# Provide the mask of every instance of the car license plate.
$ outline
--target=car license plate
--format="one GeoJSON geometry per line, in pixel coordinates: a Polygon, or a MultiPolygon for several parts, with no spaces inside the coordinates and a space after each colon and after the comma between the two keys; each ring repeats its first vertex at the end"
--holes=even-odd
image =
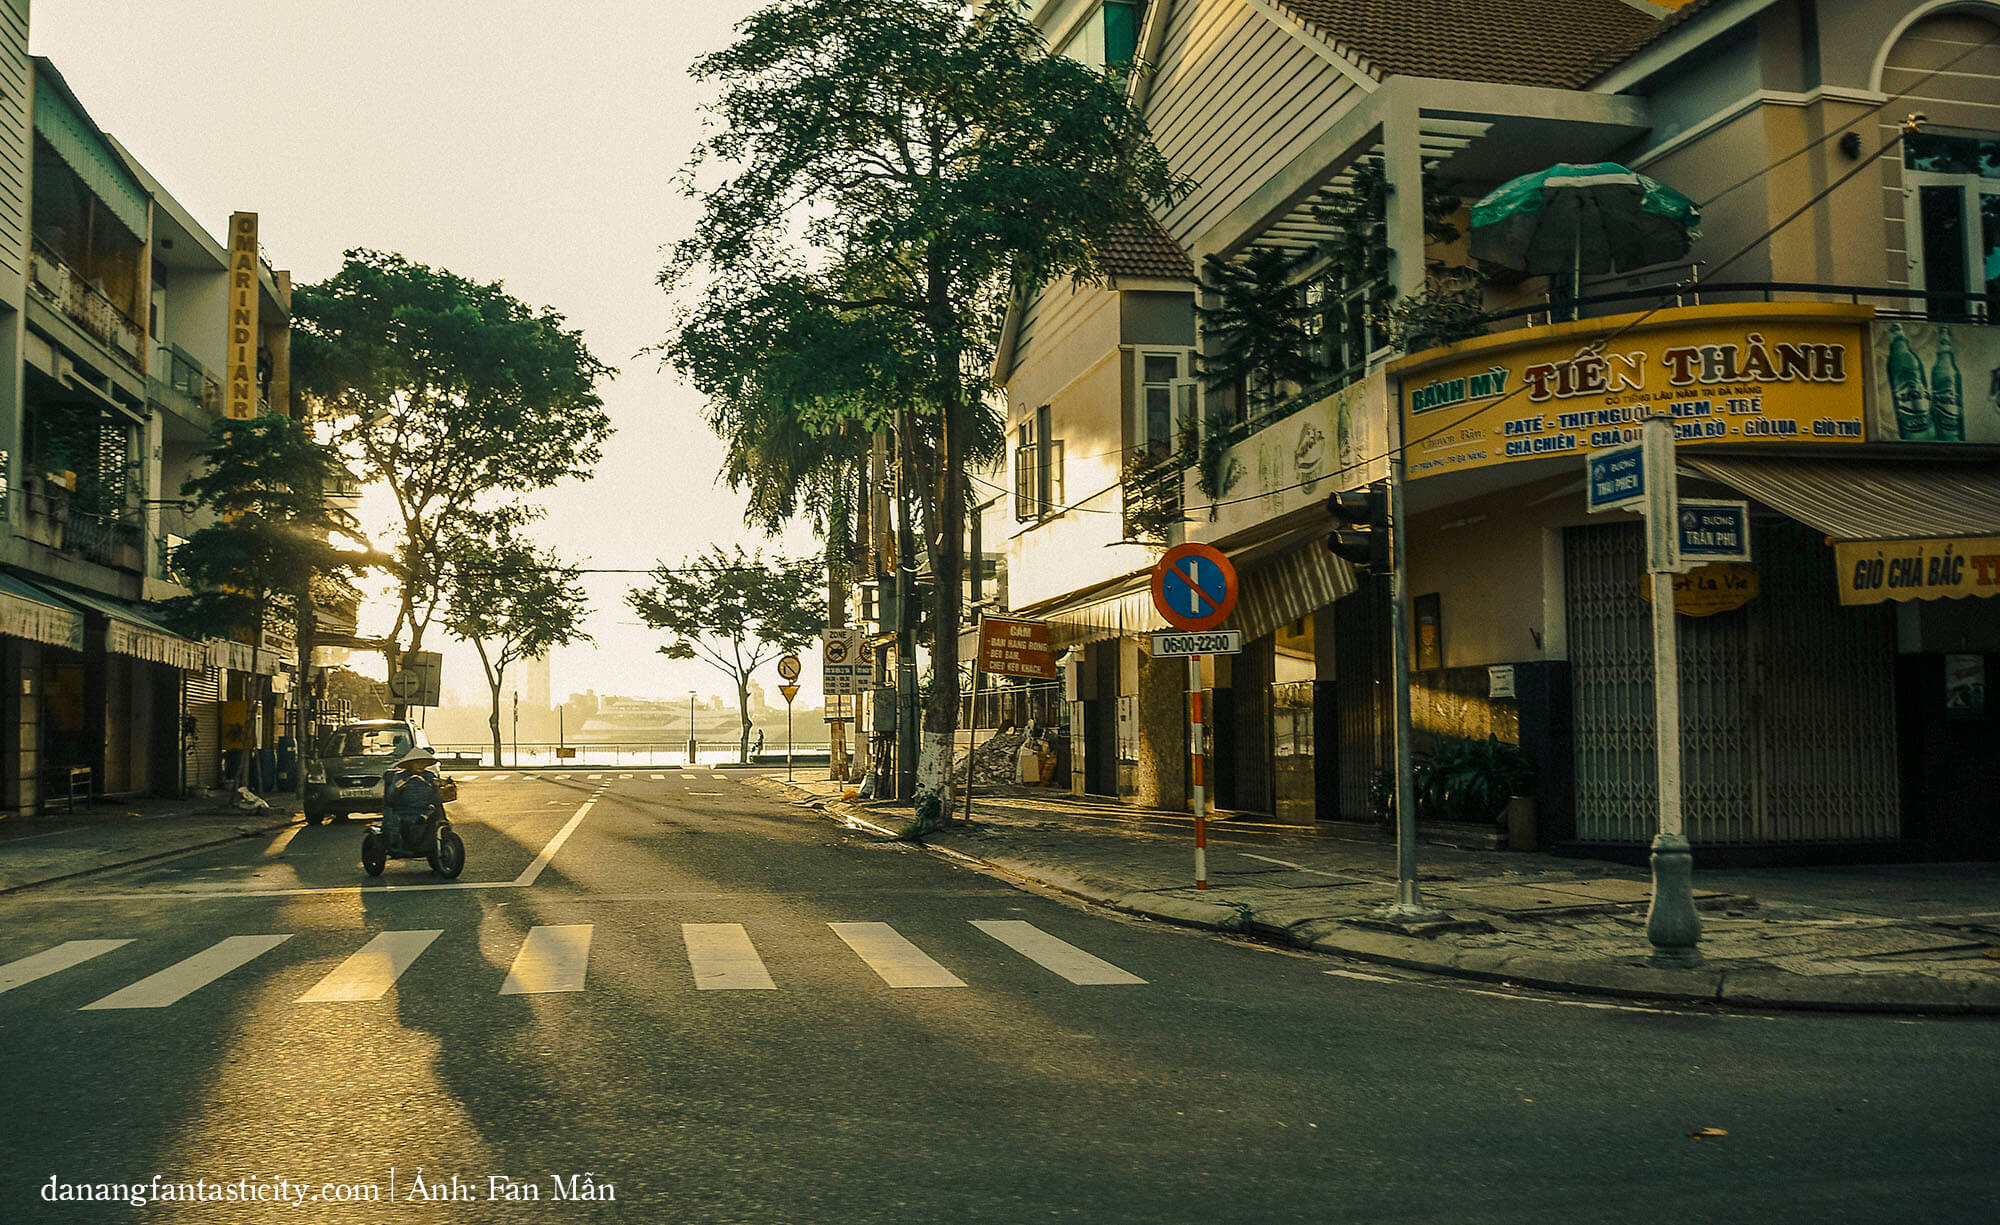
{"type": "Polygon", "coordinates": [[[362,786],[358,787],[344,787],[340,789],[341,798],[362,798],[375,796],[378,792],[376,788],[371,786],[362,786]]]}

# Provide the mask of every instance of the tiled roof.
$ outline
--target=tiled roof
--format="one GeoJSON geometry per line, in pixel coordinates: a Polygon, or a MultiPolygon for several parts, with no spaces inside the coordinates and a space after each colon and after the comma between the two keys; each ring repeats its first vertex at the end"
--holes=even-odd
{"type": "Polygon", "coordinates": [[[1644,34],[1627,46],[1617,55],[1599,66],[1598,75],[1608,72],[1620,62],[1636,55],[1641,51],[1663,39],[1716,4],[1719,0],[1688,0],[1682,6],[1667,15],[1650,31],[1644,34]]]}
{"type": "Polygon", "coordinates": [[[1591,81],[1656,32],[1665,14],[1652,14],[1623,0],[1278,0],[1281,6],[1379,77],[1407,75],[1540,86],[1574,88],[1591,81]]]}
{"type": "Polygon", "coordinates": [[[1144,223],[1112,227],[1100,245],[1099,255],[1106,273],[1113,277],[1183,280],[1192,282],[1197,280],[1191,259],[1175,240],[1155,221],[1149,217],[1144,223]]]}

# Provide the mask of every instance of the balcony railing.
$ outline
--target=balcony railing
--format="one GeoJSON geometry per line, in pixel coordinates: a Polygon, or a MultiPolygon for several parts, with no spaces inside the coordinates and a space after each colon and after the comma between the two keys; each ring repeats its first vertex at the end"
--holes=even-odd
{"type": "Polygon", "coordinates": [[[140,364],[141,329],[80,271],[66,262],[48,245],[37,239],[32,245],[30,282],[36,292],[49,301],[69,319],[108,348],[124,357],[136,370],[140,364]]]}
{"type": "Polygon", "coordinates": [[[1922,319],[1945,323],[1993,323],[1996,307],[1987,294],[1918,290],[1901,287],[1779,281],[1698,281],[1691,276],[1670,283],[1599,292],[1484,315],[1488,332],[1608,315],[1632,313],[1650,308],[1719,304],[1798,302],[1839,302],[1874,306],[1882,318],[1922,319]]]}
{"type": "Polygon", "coordinates": [[[219,380],[209,373],[199,361],[177,346],[161,344],[156,351],[151,381],[156,390],[165,389],[181,401],[187,410],[183,415],[205,414],[213,417],[221,411],[222,397],[219,380]]]}

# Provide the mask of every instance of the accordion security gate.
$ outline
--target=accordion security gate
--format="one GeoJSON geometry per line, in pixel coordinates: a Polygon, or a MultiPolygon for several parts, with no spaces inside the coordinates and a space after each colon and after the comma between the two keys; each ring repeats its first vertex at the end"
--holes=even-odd
{"type": "MultiPolygon", "coordinates": [[[[1895,839],[1899,832],[1895,736],[1894,615],[1886,608],[1846,608],[1836,603],[1830,554],[1817,534],[1797,524],[1757,522],[1752,549],[1761,592],[1743,608],[1711,616],[1679,618],[1684,800],[1688,836],[1696,845],[1849,842],[1895,839]]],[[[1657,797],[1650,606],[1642,597],[1643,534],[1637,523],[1567,528],[1565,544],[1569,644],[1573,686],[1577,840],[1588,843],[1645,843],[1655,832],[1657,797]]]]}

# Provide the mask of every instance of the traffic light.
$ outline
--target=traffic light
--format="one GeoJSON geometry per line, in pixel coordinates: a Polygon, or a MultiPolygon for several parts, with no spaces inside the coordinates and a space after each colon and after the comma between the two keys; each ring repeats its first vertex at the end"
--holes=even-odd
{"type": "Polygon", "coordinates": [[[1390,536],[1386,483],[1379,482],[1366,488],[1334,492],[1327,498],[1327,508],[1336,528],[1326,541],[1331,552],[1354,565],[1378,573],[1388,573],[1390,566],[1390,536]]]}

